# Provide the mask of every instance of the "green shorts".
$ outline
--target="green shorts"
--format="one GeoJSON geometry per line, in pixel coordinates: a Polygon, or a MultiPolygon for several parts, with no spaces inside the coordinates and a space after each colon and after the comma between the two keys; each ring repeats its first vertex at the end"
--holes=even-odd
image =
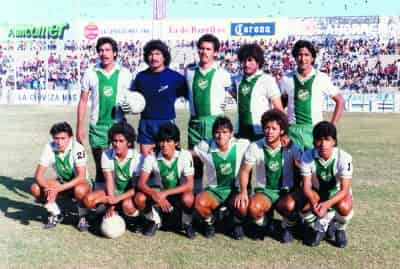
{"type": "Polygon", "coordinates": [[[233,195],[238,193],[238,189],[236,187],[226,186],[218,186],[216,187],[207,187],[206,186],[205,191],[210,194],[221,204],[227,202],[229,198],[233,195]]]}
{"type": "Polygon", "coordinates": [[[189,122],[188,129],[188,141],[189,149],[191,149],[196,145],[202,140],[209,140],[213,138],[212,129],[212,127],[216,118],[216,116],[209,116],[207,117],[191,118],[189,122]]]}
{"type": "Polygon", "coordinates": [[[108,132],[111,127],[111,125],[90,125],[89,128],[89,143],[92,148],[97,148],[104,149],[108,148],[109,143],[108,138],[108,132]]]}
{"type": "Polygon", "coordinates": [[[279,200],[280,196],[280,190],[277,190],[265,188],[256,187],[254,191],[256,193],[260,193],[267,197],[270,201],[272,205],[273,204],[275,203],[279,200]]]}
{"type": "Polygon", "coordinates": [[[298,145],[303,150],[312,149],[313,147],[313,134],[312,136],[313,127],[310,125],[304,125],[294,124],[289,127],[289,136],[293,143],[298,145]]]}

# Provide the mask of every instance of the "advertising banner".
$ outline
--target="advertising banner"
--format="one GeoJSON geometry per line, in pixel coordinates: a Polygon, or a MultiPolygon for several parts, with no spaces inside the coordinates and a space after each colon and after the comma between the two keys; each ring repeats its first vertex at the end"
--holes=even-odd
{"type": "Polygon", "coordinates": [[[79,100],[80,94],[80,90],[61,91],[49,90],[13,90],[9,92],[9,104],[46,104],[50,105],[71,104],[77,104],[79,100]]]}

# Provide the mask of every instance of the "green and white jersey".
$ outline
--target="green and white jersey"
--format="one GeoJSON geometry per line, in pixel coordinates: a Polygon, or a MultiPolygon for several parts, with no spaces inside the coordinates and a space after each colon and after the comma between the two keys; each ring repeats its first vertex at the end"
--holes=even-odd
{"type": "Polygon", "coordinates": [[[279,85],[282,94],[286,93],[288,96],[288,107],[287,107],[289,122],[291,124],[305,124],[314,126],[317,123],[323,120],[322,111],[323,113],[324,96],[334,97],[340,93],[339,89],[333,85],[331,80],[328,75],[313,68],[309,75],[305,78],[303,78],[295,71],[289,73],[280,80],[279,85]]]}
{"type": "Polygon", "coordinates": [[[229,73],[216,63],[205,71],[198,66],[187,70],[186,77],[188,83],[189,93],[189,100],[190,112],[192,117],[202,117],[222,115],[224,113],[221,107],[225,102],[226,90],[232,87],[232,81],[229,73]]]}
{"type": "Polygon", "coordinates": [[[153,172],[153,177],[149,181],[148,185],[154,187],[159,187],[162,189],[169,189],[174,188],[181,184],[185,183],[185,177],[194,175],[194,168],[193,163],[192,156],[189,151],[185,150],[180,151],[176,150],[174,156],[171,160],[167,160],[163,157],[161,153],[158,153],[157,156],[153,155],[149,155],[145,158],[142,170],[143,171],[149,174],[153,172]]]}
{"type": "MultiPolygon", "coordinates": [[[[45,145],[45,146],[40,158],[39,164],[45,167],[52,167],[56,173],[59,180],[63,183],[70,181],[76,174],[76,167],[81,167],[87,165],[87,158],[86,153],[84,147],[80,143],[73,139],[71,139],[66,149],[63,153],[58,152],[57,147],[53,141],[45,145]]],[[[87,179],[90,179],[87,170],[86,175],[87,179]]]]}
{"type": "Polygon", "coordinates": [[[282,169],[281,174],[281,178],[279,184],[281,189],[282,188],[292,189],[294,185],[294,161],[296,160],[300,161],[302,152],[297,145],[293,144],[288,148],[286,147],[279,147],[273,150],[266,144],[265,139],[260,139],[255,142],[251,143],[251,144],[245,154],[244,161],[247,164],[251,166],[255,169],[256,184],[255,188],[265,188],[268,184],[268,178],[272,175],[268,175],[269,171],[274,171],[278,169],[278,168],[282,169]],[[266,159],[267,153],[268,151],[270,156],[276,156],[280,154],[281,158],[280,163],[269,163],[266,159]],[[266,169],[266,164],[269,164],[270,169],[266,169]]]}
{"type": "Polygon", "coordinates": [[[313,174],[317,175],[315,176],[312,182],[314,188],[321,191],[329,191],[327,192],[338,190],[341,188],[339,178],[352,179],[353,170],[352,159],[351,155],[342,150],[338,148],[335,148],[332,155],[330,159],[326,161],[321,158],[320,157],[316,149],[309,150],[304,153],[302,157],[301,164],[301,176],[312,176],[313,174]],[[320,190],[322,186],[324,190],[320,190]]]}
{"type": "Polygon", "coordinates": [[[144,160],[143,156],[134,149],[129,149],[126,158],[120,162],[117,158],[113,148],[107,150],[102,153],[101,166],[103,171],[113,172],[114,176],[115,188],[115,194],[119,195],[125,192],[131,186],[135,187],[137,183],[137,179],[139,175],[144,160]]]}
{"type": "Polygon", "coordinates": [[[104,121],[107,123],[111,120],[111,112],[116,103],[117,103],[123,99],[130,87],[132,76],[128,69],[127,69],[117,64],[110,72],[106,73],[98,64],[86,70],[82,79],[82,91],[90,91],[90,117],[89,115],[90,125],[94,126],[104,121]]]}
{"type": "Polygon", "coordinates": [[[241,80],[237,91],[237,95],[239,119],[239,124],[243,123],[247,125],[252,125],[255,134],[263,134],[263,132],[260,121],[263,113],[272,108],[271,98],[280,97],[280,91],[274,78],[260,70],[248,77],[244,76],[241,80]]]}
{"type": "Polygon", "coordinates": [[[196,154],[202,161],[204,165],[205,169],[205,175],[208,180],[208,187],[215,188],[221,180],[217,178],[217,172],[216,163],[222,163],[222,167],[218,168],[219,174],[230,174],[231,170],[234,170],[235,183],[234,184],[236,187],[239,186],[238,176],[243,157],[250,143],[247,139],[238,139],[232,138],[230,142],[229,147],[227,152],[223,153],[219,150],[217,145],[214,140],[208,142],[203,140],[193,148],[196,154]],[[233,156],[230,156],[232,151],[235,151],[234,163],[223,163],[224,159],[225,160],[233,156]]]}

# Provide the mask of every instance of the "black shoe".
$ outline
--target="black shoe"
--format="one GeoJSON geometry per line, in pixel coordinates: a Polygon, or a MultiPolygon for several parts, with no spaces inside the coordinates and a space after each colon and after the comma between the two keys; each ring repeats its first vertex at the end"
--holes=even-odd
{"type": "Polygon", "coordinates": [[[314,247],[318,246],[323,239],[324,239],[325,233],[321,231],[312,231],[309,236],[305,242],[305,244],[309,246],[314,247]]]}
{"type": "Polygon", "coordinates": [[[64,216],[63,214],[53,215],[49,214],[48,218],[47,223],[44,224],[43,228],[46,229],[50,229],[55,227],[64,220],[64,216]]]}
{"type": "Polygon", "coordinates": [[[143,231],[143,235],[148,236],[154,236],[158,228],[158,225],[153,221],[149,221],[148,225],[147,225],[143,231]]]}
{"type": "Polygon", "coordinates": [[[294,239],[292,232],[290,228],[284,228],[283,230],[282,228],[281,243],[289,243],[293,241],[294,239]]]}
{"type": "Polygon", "coordinates": [[[183,228],[187,237],[190,239],[194,239],[196,237],[196,233],[193,228],[192,224],[187,224],[183,225],[183,228]]]}
{"type": "Polygon", "coordinates": [[[275,226],[273,220],[269,220],[265,228],[265,233],[269,236],[273,236],[275,231],[275,226]]]}
{"type": "Polygon", "coordinates": [[[86,232],[88,231],[90,226],[88,222],[85,217],[81,217],[79,220],[78,224],[77,225],[77,229],[81,232],[86,232]]]}
{"type": "Polygon", "coordinates": [[[266,230],[265,232],[266,227],[264,226],[260,226],[255,224],[253,230],[254,228],[254,239],[257,240],[264,240],[265,234],[266,230]]]}
{"type": "Polygon", "coordinates": [[[330,242],[331,242],[335,241],[335,234],[336,230],[335,223],[334,221],[331,221],[328,227],[326,234],[326,240],[330,242]]]}
{"type": "Polygon", "coordinates": [[[336,230],[335,235],[335,245],[340,248],[345,248],[347,245],[347,238],[345,230],[336,230]]]}
{"type": "Polygon", "coordinates": [[[233,228],[232,233],[232,237],[236,240],[242,240],[244,237],[244,232],[243,228],[241,224],[236,224],[233,228]]]}
{"type": "Polygon", "coordinates": [[[205,224],[204,227],[204,236],[207,238],[211,238],[215,236],[215,230],[214,226],[209,224],[205,224]]]}

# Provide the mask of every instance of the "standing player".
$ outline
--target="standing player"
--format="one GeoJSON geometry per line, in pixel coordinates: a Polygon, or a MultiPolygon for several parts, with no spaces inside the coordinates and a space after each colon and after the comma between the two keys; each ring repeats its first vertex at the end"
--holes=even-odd
{"type": "Polygon", "coordinates": [[[139,209],[145,212],[145,217],[150,221],[144,231],[145,235],[152,236],[161,225],[161,218],[155,207],[159,208],[163,214],[162,222],[167,222],[172,219],[167,216],[176,216],[181,213],[181,223],[186,233],[187,237],[191,239],[195,237],[195,233],[192,227],[192,215],[194,198],[193,191],[193,179],[194,171],[192,157],[189,151],[181,150],[179,145],[180,141],[180,133],[178,128],[175,124],[170,123],[160,126],[157,141],[159,152],[155,155],[151,154],[146,157],[139,180],[138,186],[142,193],[138,193],[135,198],[136,203],[139,209]],[[154,178],[148,180],[153,172],[154,178]]]}
{"type": "Polygon", "coordinates": [[[133,198],[135,194],[134,186],[141,166],[143,162],[143,157],[134,149],[136,136],[133,127],[125,122],[113,124],[108,133],[108,137],[112,147],[102,153],[101,166],[104,174],[106,186],[104,190],[100,189],[90,193],[84,198],[85,207],[93,208],[100,204],[107,205],[106,217],[118,214],[116,210],[121,209],[126,216],[136,217],[139,213],[136,208],[133,202],[133,198]]]}
{"type": "Polygon", "coordinates": [[[52,141],[45,146],[35,173],[36,182],[31,187],[31,191],[36,200],[44,202],[44,206],[48,212],[48,221],[43,228],[53,228],[63,220],[63,216],[57,199],[62,195],[73,196],[77,201],[78,211],[80,218],[77,227],[80,231],[87,231],[89,226],[85,217],[87,210],[83,207],[80,204],[85,195],[90,192],[92,186],[92,182],[88,176],[87,171],[87,162],[85,150],[81,144],[73,139],[73,134],[71,126],[66,122],[61,122],[53,125],[50,130],[52,141]],[[56,178],[45,178],[45,173],[48,167],[53,167],[56,173],[56,178]]]}
{"type": "Polygon", "coordinates": [[[128,91],[131,79],[131,75],[129,71],[118,64],[116,60],[118,53],[118,49],[116,41],[109,37],[102,37],[97,40],[96,49],[100,59],[100,63],[88,69],[85,73],[82,80],[82,91],[78,105],[77,116],[77,126],[76,135],[78,142],[83,143],[85,139],[84,127],[83,126],[87,104],[90,97],[91,104],[89,126],[89,143],[91,147],[96,166],[96,182],[105,182],[101,168],[101,157],[102,153],[108,146],[108,141],[107,137],[108,131],[114,122],[113,116],[116,104],[121,103],[126,91],[128,91]]]}
{"type": "Polygon", "coordinates": [[[296,197],[293,193],[296,187],[294,176],[295,176],[294,169],[300,164],[301,152],[297,145],[292,143],[287,148],[281,144],[281,137],[287,134],[288,126],[288,119],[284,112],[276,109],[267,111],[263,114],[260,122],[264,131],[264,138],[252,143],[245,154],[244,161],[240,171],[240,193],[236,196],[235,203],[236,207],[248,207],[248,212],[255,224],[255,234],[256,238],[263,239],[267,224],[272,225],[272,219],[268,219],[265,215],[273,212],[274,208],[283,216],[281,242],[286,243],[293,240],[291,228],[294,224],[296,197]],[[252,168],[255,167],[256,175],[256,186],[254,190],[255,193],[249,201],[247,190],[252,168]]]}
{"type": "MultiPolygon", "coordinates": [[[[189,89],[189,93],[190,119],[188,129],[188,143],[190,150],[202,140],[208,140],[213,138],[212,127],[216,117],[224,114],[225,100],[226,92],[233,89],[232,81],[228,72],[219,66],[216,60],[220,45],[219,40],[214,36],[210,34],[206,34],[201,36],[197,43],[199,58],[199,65],[187,70],[186,77],[189,89]]],[[[195,171],[195,193],[201,189],[202,181],[202,166],[200,161],[194,157],[195,171]]]]}
{"type": "Polygon", "coordinates": [[[213,225],[214,221],[213,212],[222,205],[228,205],[233,211],[233,220],[234,226],[232,234],[235,239],[240,239],[244,236],[240,225],[241,221],[241,216],[246,216],[247,207],[238,206],[234,207],[234,197],[239,191],[237,178],[244,154],[249,145],[249,141],[245,139],[237,139],[233,137],[233,126],[229,118],[225,117],[217,117],[212,127],[213,136],[214,138],[208,141],[204,140],[194,147],[194,154],[198,156],[205,166],[206,175],[208,180],[208,185],[205,190],[196,196],[195,204],[195,208],[197,212],[203,220],[204,234],[207,238],[214,236],[215,230],[213,225]]]}
{"type": "Polygon", "coordinates": [[[165,43],[160,40],[150,40],[144,47],[144,60],[150,68],[138,73],[131,86],[131,90],[139,91],[145,98],[146,102],[146,106],[144,110],[141,114],[138,133],[139,133],[138,140],[140,144],[141,153],[146,155],[153,151],[156,143],[157,134],[160,126],[166,123],[170,123],[174,121],[176,117],[175,108],[175,102],[178,97],[183,97],[187,98],[187,85],[183,76],[177,72],[172,70],[168,67],[171,61],[171,57],[169,49],[165,43]]]}
{"type": "Polygon", "coordinates": [[[301,172],[303,179],[303,191],[309,203],[308,210],[304,208],[304,222],[310,226],[303,243],[312,246],[317,246],[324,237],[328,230],[328,238],[335,241],[336,246],[342,248],[347,245],[347,240],[345,229],[353,214],[352,205],[351,182],[353,170],[352,163],[352,159],[350,155],[337,147],[337,137],[335,125],[326,121],[317,124],[313,129],[314,148],[305,152],[302,157],[301,168],[301,172]]]}
{"type": "Polygon", "coordinates": [[[335,106],[331,121],[333,125],[336,125],[344,108],[344,100],[338,88],[333,85],[329,77],[324,73],[317,70],[313,67],[316,56],[316,51],[311,42],[303,40],[299,40],[295,44],[292,50],[292,55],[295,59],[297,66],[296,70],[283,77],[280,83],[281,92],[288,95],[288,114],[290,126],[289,131],[289,135],[293,142],[305,149],[310,149],[313,147],[312,130],[314,125],[322,120],[323,101],[325,95],[333,99],[335,106]]]}
{"type": "Polygon", "coordinates": [[[264,58],[264,53],[262,49],[259,45],[254,43],[255,44],[246,44],[241,46],[238,52],[238,58],[243,69],[244,75],[240,82],[236,95],[238,106],[238,135],[239,137],[248,139],[253,142],[263,137],[263,129],[260,124],[261,117],[263,113],[273,107],[282,111],[281,95],[275,80],[272,76],[266,74],[262,70],[265,61],[264,58]]]}

